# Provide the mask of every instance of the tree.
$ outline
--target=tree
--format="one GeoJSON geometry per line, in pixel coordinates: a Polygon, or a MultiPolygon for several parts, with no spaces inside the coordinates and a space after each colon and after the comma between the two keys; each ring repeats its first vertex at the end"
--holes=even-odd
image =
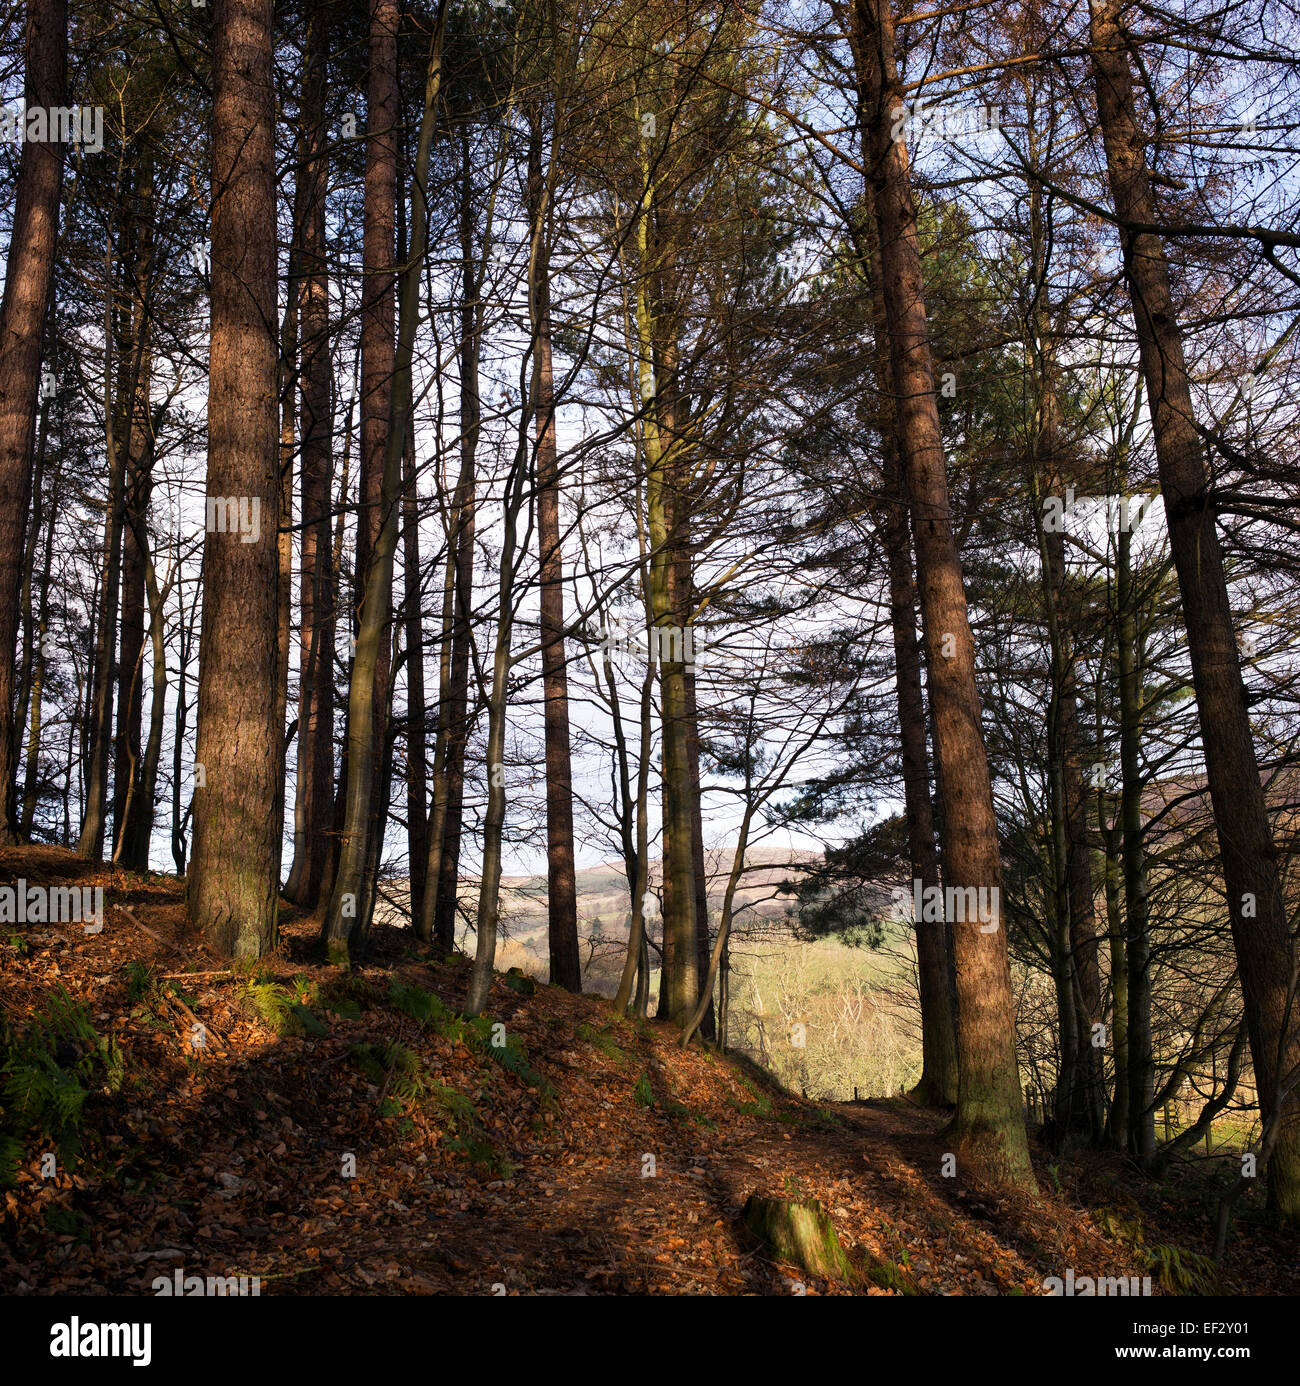
{"type": "Polygon", "coordinates": [[[301,488],[300,642],[297,782],[293,822],[294,855],[284,894],[306,909],[316,908],[331,858],[327,835],[333,810],[335,589],[330,539],[333,457],[333,390],[330,329],[330,272],[327,256],[327,161],[324,98],[329,10],[322,6],[308,20],[302,119],[305,134],[304,165],[299,176],[306,181],[301,238],[299,291],[301,488]]]}
{"type": "MultiPolygon", "coordinates": [[[[15,199],[14,221],[0,312],[0,845],[18,841],[16,790],[20,728],[14,725],[14,678],[25,536],[30,500],[42,353],[56,246],[63,163],[62,149],[56,140],[27,140],[23,142],[15,199]]],[[[49,111],[64,107],[67,60],[67,18],[65,0],[29,0],[24,31],[24,107],[49,111]]]]}
{"type": "Polygon", "coordinates": [[[1268,1167],[1272,1206],[1288,1221],[1300,1221],[1300,1045],[1294,952],[1246,701],[1215,513],[1164,247],[1153,227],[1158,220],[1129,67],[1130,38],[1122,23],[1120,0],[1098,0],[1091,8],[1091,54],[1098,113],[1150,411],[1171,550],[1182,599],[1209,786],[1221,850],[1227,902],[1251,1041],[1251,1052],[1265,1124],[1280,1128],[1268,1167]]]}
{"type": "Polygon", "coordinates": [[[221,956],[258,957],[275,944],[281,831],[277,778],[283,732],[277,720],[279,441],[275,226],[274,93],[271,77],[274,8],[270,0],[214,0],[213,25],[212,213],[211,220],[212,301],[207,486],[208,507],[245,504],[257,527],[251,543],[237,526],[208,524],[204,548],[204,591],[198,696],[194,841],[187,891],[188,917],[221,956]]]}
{"type": "MultiPolygon", "coordinates": [[[[564,637],[565,627],[563,574],[564,560],[560,529],[560,490],[557,459],[550,303],[551,255],[551,213],[555,180],[558,131],[552,133],[552,156],[544,168],[542,147],[544,115],[535,102],[530,112],[527,201],[534,226],[529,288],[535,340],[532,396],[536,419],[537,528],[540,551],[540,632],[542,648],[547,785],[548,882],[548,929],[551,982],[572,991],[581,991],[582,977],[578,943],[573,828],[573,795],[570,751],[568,685],[564,637]]],[[[551,104],[552,121],[559,121],[562,99],[558,94],[551,104]]]]}
{"type": "MultiPolygon", "coordinates": [[[[441,78],[441,50],[446,4],[438,10],[431,37],[418,149],[414,172],[412,226],[407,262],[400,275],[400,314],[383,451],[378,516],[379,526],[365,572],[356,651],[349,694],[347,746],[348,766],[342,853],[321,930],[332,956],[345,962],[351,953],[365,950],[374,902],[374,883],[386,810],[374,812],[376,783],[387,801],[375,751],[384,744],[387,709],[375,696],[390,616],[402,486],[402,463],[412,402],[412,358],[419,311],[420,273],[428,247],[427,177],[441,78]]],[[[372,51],[372,63],[389,61],[387,20],[383,20],[378,52],[372,51]]],[[[387,81],[380,81],[378,90],[386,94],[387,81]]],[[[375,17],[386,0],[376,0],[375,17]]]]}
{"type": "MultiPolygon", "coordinates": [[[[974,648],[951,517],[905,140],[894,137],[903,100],[894,55],[894,27],[887,0],[855,0],[852,19],[864,161],[873,184],[895,396],[898,403],[898,439],[910,498],[927,667],[944,806],[945,887],[988,891],[992,900],[1001,898],[1001,868],[989,770],[980,725],[980,706],[974,671],[974,648]]],[[[957,994],[959,1090],[952,1135],[993,1179],[1032,1190],[1035,1186],[1023,1124],[1005,933],[999,921],[990,932],[976,920],[952,923],[957,994]]]]}

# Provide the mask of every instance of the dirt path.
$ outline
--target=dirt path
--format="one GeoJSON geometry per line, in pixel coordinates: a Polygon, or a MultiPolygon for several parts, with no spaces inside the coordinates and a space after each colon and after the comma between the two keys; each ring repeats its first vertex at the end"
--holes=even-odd
{"type": "MultiPolygon", "coordinates": [[[[778,1092],[747,1066],[698,1049],[681,1052],[668,1028],[614,1020],[604,1002],[499,976],[483,1024],[469,1027],[455,1015],[468,978],[465,960],[430,965],[404,931],[380,930],[366,966],[348,976],[314,963],[316,922],[289,920],[282,949],[260,971],[260,986],[302,1005],[311,1027],[259,1013],[246,978],[226,972],[186,934],[177,880],[126,878],[51,848],[0,851],[0,879],[105,885],[109,907],[104,930],[89,937],[77,925],[10,925],[0,932],[4,1014],[15,1037],[26,1034],[60,986],[122,1054],[118,1090],[86,1097],[77,1166],[60,1153],[53,1178],[40,1173],[52,1136],[29,1130],[21,1136],[16,1185],[4,1191],[0,1275],[13,1290],[148,1293],[160,1275],[260,1276],[263,1293],[803,1293],[1040,1294],[1047,1275],[1149,1274],[1138,1252],[1100,1231],[1087,1209],[1102,1201],[1129,1215],[1133,1197],[1101,1156],[1062,1189],[1039,1154],[1041,1200],[995,1196],[941,1172],[943,1117],[891,1101],[823,1107],[778,1092]],[[857,1286],[820,1281],[768,1261],[744,1228],[740,1213],[750,1193],[819,1198],[859,1273],[857,1286]]],[[[1234,1288],[1298,1289],[1293,1259],[1261,1235],[1240,1247],[1234,1288]]]]}

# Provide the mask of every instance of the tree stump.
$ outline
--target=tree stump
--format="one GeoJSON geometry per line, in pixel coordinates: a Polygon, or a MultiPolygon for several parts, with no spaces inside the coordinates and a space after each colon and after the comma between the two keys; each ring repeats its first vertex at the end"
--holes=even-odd
{"type": "Polygon", "coordinates": [[[853,1279],[853,1272],[828,1216],[817,1199],[779,1199],[751,1195],[744,1206],[742,1217],[747,1227],[768,1249],[774,1259],[799,1265],[810,1274],[834,1279],[853,1279]]]}

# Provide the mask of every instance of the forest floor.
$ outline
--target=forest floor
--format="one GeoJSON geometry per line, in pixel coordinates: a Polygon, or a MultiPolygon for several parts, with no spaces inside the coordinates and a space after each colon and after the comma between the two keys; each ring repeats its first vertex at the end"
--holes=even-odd
{"type": "MultiPolygon", "coordinates": [[[[262,1294],[621,1294],[1042,1294],[1046,1276],[1152,1276],[1155,1294],[1191,1289],[1212,1235],[1213,1192],[1227,1172],[1204,1167],[1153,1185],[1115,1156],[1091,1153],[1061,1164],[1034,1148],[1041,1198],[1009,1197],[942,1173],[944,1116],[895,1100],[823,1106],[780,1091],[753,1066],[697,1046],[681,1051],[669,1027],[615,1019],[606,1002],[498,974],[484,1019],[465,1023],[456,1013],[469,979],[467,960],[429,961],[408,930],[377,929],[366,963],[346,973],[319,963],[318,921],[285,912],[282,946],[250,975],[213,960],[186,926],[179,880],[127,875],[53,847],[0,849],[0,884],[104,886],[104,929],[88,936],[80,924],[0,923],[0,994],[9,1058],[0,1146],[7,1135],[17,1181],[0,1190],[0,1283],[7,1292],[150,1294],[158,1276],[260,1276],[262,1294]],[[850,1257],[853,1282],[820,1279],[769,1260],[743,1224],[742,1207],[752,1193],[820,1199],[850,1257]],[[22,1131],[13,1084],[42,1082],[85,1102],[58,1136],[53,1096],[22,1131]],[[83,1020],[42,1021],[64,987],[83,1020]]],[[[1246,1201],[1216,1287],[1226,1293],[1300,1294],[1296,1251],[1246,1201]]]]}

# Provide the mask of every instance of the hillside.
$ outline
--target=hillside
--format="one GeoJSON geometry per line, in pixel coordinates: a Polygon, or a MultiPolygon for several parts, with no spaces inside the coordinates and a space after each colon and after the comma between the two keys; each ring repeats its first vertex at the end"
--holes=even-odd
{"type": "MultiPolygon", "coordinates": [[[[16,1292],[149,1294],[156,1278],[185,1274],[260,1276],[263,1294],[581,1293],[787,1294],[798,1284],[813,1294],[1039,1294],[1052,1274],[1152,1275],[1154,1249],[1179,1244],[1178,1266],[1207,1245],[1208,1221],[1181,1191],[1142,1185],[1100,1154],[1078,1162],[1063,1185],[1035,1149],[1042,1200],[988,1194],[963,1176],[941,1177],[943,1117],[896,1101],[820,1106],[782,1092],[750,1064],[697,1047],[683,1053],[665,1027],[616,1019],[603,1002],[498,973],[487,1016],[473,1023],[458,1018],[468,963],[422,957],[407,931],[378,927],[368,962],[347,975],[316,962],[317,920],[288,916],[280,949],[250,976],[211,960],[185,930],[179,880],[118,873],[58,849],[0,849],[0,880],[105,887],[105,927],[91,936],[78,925],[7,924],[0,939],[8,1075],[4,1127],[16,1176],[5,1192],[0,1274],[16,1292]],[[850,1274],[829,1280],[768,1259],[740,1216],[750,1194],[820,1199],[849,1255],[850,1274]],[[52,1103],[16,1103],[12,1079],[37,1068],[82,1102],[61,1132],[52,1103]],[[40,1023],[64,989],[71,1004],[61,1025],[40,1023]],[[59,1150],[53,1175],[42,1178],[42,1154],[59,1150]]],[[[1300,1292],[1300,1272],[1269,1234],[1248,1224],[1223,1267],[1223,1288],[1279,1294],[1300,1292]]]]}
{"type": "MultiPolygon", "coordinates": [[[[612,861],[575,871],[579,938],[583,941],[584,987],[602,995],[614,995],[629,927],[629,890],[623,864],[612,861]]],[[[542,980],[548,975],[546,875],[504,876],[501,882],[501,958],[542,980]]],[[[733,915],[750,926],[782,927],[787,920],[792,898],[780,892],[782,884],[797,877],[797,866],[818,860],[814,852],[758,848],[748,851],[746,867],[733,899],[733,915]]],[[[707,897],[712,918],[721,912],[732,861],[731,851],[706,851],[707,897]]],[[[406,880],[384,882],[378,916],[400,928],[409,912],[406,880]]],[[[470,876],[459,893],[466,910],[471,915],[477,904],[477,882],[470,876]]],[[[663,862],[656,858],[650,864],[651,893],[658,899],[663,862]]],[[[651,937],[658,939],[660,925],[657,917],[650,920],[651,937]]],[[[882,886],[881,899],[887,906],[889,894],[882,886]]]]}

